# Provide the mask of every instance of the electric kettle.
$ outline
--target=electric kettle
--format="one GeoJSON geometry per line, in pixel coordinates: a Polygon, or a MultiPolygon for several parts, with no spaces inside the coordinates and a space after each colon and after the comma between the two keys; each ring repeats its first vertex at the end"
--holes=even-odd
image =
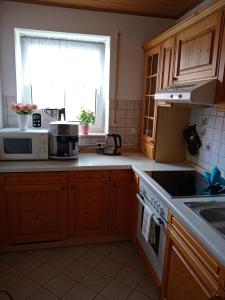
{"type": "Polygon", "coordinates": [[[122,140],[120,135],[118,134],[107,134],[106,137],[104,152],[103,154],[108,155],[119,155],[121,154],[120,150],[122,145],[122,140]]]}

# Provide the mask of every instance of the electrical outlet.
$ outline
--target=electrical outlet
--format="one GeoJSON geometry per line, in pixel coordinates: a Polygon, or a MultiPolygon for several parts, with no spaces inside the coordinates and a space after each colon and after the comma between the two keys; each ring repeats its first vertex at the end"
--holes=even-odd
{"type": "Polygon", "coordinates": [[[201,125],[203,126],[207,125],[208,121],[208,118],[207,117],[203,117],[201,121],[201,125]]]}
{"type": "Polygon", "coordinates": [[[205,125],[201,127],[201,134],[202,136],[206,135],[207,127],[205,125]]]}
{"type": "Polygon", "coordinates": [[[207,151],[211,151],[212,147],[212,143],[211,142],[207,142],[209,143],[206,143],[205,148],[207,151]]]}

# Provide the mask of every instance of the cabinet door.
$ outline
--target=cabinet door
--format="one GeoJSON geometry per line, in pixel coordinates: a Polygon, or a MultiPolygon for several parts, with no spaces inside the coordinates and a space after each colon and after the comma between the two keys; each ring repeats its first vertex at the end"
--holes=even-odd
{"type": "Polygon", "coordinates": [[[131,208],[132,203],[131,194],[131,189],[130,180],[122,180],[120,181],[112,181],[110,187],[110,199],[109,222],[109,229],[111,233],[126,233],[130,232],[130,228],[131,208]]]}
{"type": "Polygon", "coordinates": [[[196,299],[200,300],[215,299],[224,299],[223,293],[218,282],[218,272],[215,277],[212,276],[212,269],[206,268],[206,264],[203,264],[202,260],[203,258],[196,255],[197,247],[193,252],[194,243],[190,243],[186,235],[186,230],[182,230],[182,227],[177,227],[176,231],[169,226],[167,233],[167,245],[165,251],[165,257],[163,278],[161,294],[161,299],[174,300],[183,300],[196,299]]]}
{"type": "Polygon", "coordinates": [[[225,110],[225,16],[223,19],[223,24],[222,33],[223,31],[222,44],[220,54],[220,60],[218,76],[217,89],[216,108],[220,109],[225,110]]]}
{"type": "Polygon", "coordinates": [[[4,189],[4,200],[6,204],[8,234],[8,239],[11,244],[54,240],[60,240],[64,238],[66,234],[66,218],[67,196],[66,185],[62,184],[48,184],[50,185],[18,186],[9,186],[4,189]]]}
{"type": "Polygon", "coordinates": [[[69,235],[72,239],[72,237],[92,236],[102,235],[107,232],[108,223],[108,219],[109,191],[109,182],[87,182],[83,183],[82,182],[78,183],[69,183],[68,200],[68,213],[69,235]]]}
{"type": "Polygon", "coordinates": [[[156,107],[154,97],[155,92],[158,90],[159,68],[159,62],[160,48],[159,46],[152,49],[145,53],[145,74],[144,78],[145,78],[143,103],[142,108],[142,124],[141,129],[142,127],[141,138],[149,143],[154,140],[154,129],[155,123],[154,123],[156,107]]]}
{"type": "Polygon", "coordinates": [[[172,245],[170,252],[170,260],[168,278],[167,288],[166,295],[163,299],[172,300],[181,300],[179,299],[186,300],[194,299],[203,300],[212,299],[206,289],[200,281],[190,266],[185,260],[179,252],[175,245],[172,245]]]}
{"type": "Polygon", "coordinates": [[[217,65],[219,44],[220,36],[221,12],[217,12],[191,26],[177,35],[176,50],[175,72],[175,76],[174,80],[182,81],[184,80],[201,79],[215,77],[217,74],[217,65]]]}
{"type": "Polygon", "coordinates": [[[160,76],[160,89],[162,89],[168,86],[172,83],[173,68],[174,54],[175,38],[173,37],[169,39],[162,43],[161,53],[161,57],[160,76]]]}

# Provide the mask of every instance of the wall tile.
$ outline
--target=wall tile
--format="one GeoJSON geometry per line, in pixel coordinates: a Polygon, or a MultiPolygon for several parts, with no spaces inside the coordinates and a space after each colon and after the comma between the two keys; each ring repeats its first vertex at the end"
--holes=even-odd
{"type": "MultiPolygon", "coordinates": [[[[139,142],[140,130],[141,110],[141,100],[118,100],[118,104],[116,114],[116,123],[114,123],[113,116],[113,110],[115,106],[115,100],[110,98],[109,109],[109,133],[119,133],[122,137],[124,147],[127,145],[131,148],[132,144],[135,148],[139,142]]],[[[18,127],[17,119],[16,114],[7,108],[10,103],[16,102],[16,96],[9,96],[3,95],[4,122],[5,127],[18,127]]],[[[90,144],[101,143],[105,141],[105,137],[99,137],[81,136],[79,139],[79,144],[82,146],[87,146],[90,144]]],[[[39,112],[42,114],[42,123],[46,128],[50,120],[49,121],[43,112],[39,112]]],[[[29,126],[31,126],[31,122],[30,120],[29,126]]]]}
{"type": "Polygon", "coordinates": [[[225,175],[225,117],[225,113],[223,112],[216,111],[215,108],[200,108],[196,109],[192,109],[190,117],[190,125],[196,124],[197,131],[202,142],[202,146],[199,151],[198,155],[193,156],[189,154],[185,155],[187,159],[205,168],[210,169],[214,166],[218,166],[225,175]],[[202,120],[207,118],[207,124],[205,125],[202,124],[202,120]]]}
{"type": "Polygon", "coordinates": [[[222,130],[223,126],[223,124],[224,118],[222,117],[216,117],[215,128],[218,129],[222,130]]]}
{"type": "Polygon", "coordinates": [[[213,140],[214,141],[220,142],[221,140],[222,134],[222,130],[218,129],[214,129],[213,140]]]}

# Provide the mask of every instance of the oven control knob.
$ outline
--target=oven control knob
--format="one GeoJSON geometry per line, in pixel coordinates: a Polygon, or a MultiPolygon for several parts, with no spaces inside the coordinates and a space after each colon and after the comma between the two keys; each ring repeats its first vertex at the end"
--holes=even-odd
{"type": "Polygon", "coordinates": [[[45,139],[41,139],[40,142],[40,144],[45,145],[46,143],[45,139]]]}
{"type": "Polygon", "coordinates": [[[178,97],[180,100],[182,98],[182,94],[179,94],[178,97]]]}

